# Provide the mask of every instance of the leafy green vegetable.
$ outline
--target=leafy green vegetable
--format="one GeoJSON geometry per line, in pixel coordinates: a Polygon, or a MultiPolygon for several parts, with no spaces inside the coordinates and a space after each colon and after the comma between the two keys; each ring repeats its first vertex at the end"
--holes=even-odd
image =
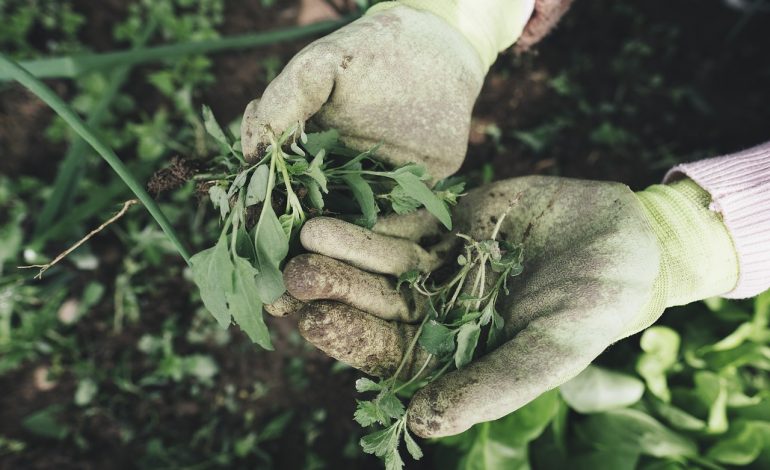
{"type": "Polygon", "coordinates": [[[595,413],[632,405],[640,400],[644,392],[644,383],[635,377],[591,365],[577,376],[560,387],[561,395],[570,407],[581,413],[595,413]]]}
{"type": "Polygon", "coordinates": [[[692,457],[697,456],[697,446],[693,440],[674,432],[644,412],[632,409],[619,409],[591,415],[585,422],[580,423],[579,431],[584,438],[590,439],[597,448],[609,449],[631,453],[648,455],[656,457],[692,457]]]}
{"type": "MultiPolygon", "coordinates": [[[[477,348],[482,328],[486,327],[488,344],[494,344],[495,335],[502,336],[503,318],[495,311],[495,303],[508,278],[522,273],[522,247],[496,240],[500,226],[506,214],[502,214],[489,240],[476,241],[463,234],[457,235],[466,241],[464,252],[458,259],[459,270],[451,279],[438,286],[427,286],[428,274],[410,271],[399,276],[397,288],[406,283],[417,296],[424,296],[423,321],[393,376],[376,383],[368,379],[360,379],[355,385],[359,392],[378,392],[373,400],[359,401],[353,418],[363,426],[381,425],[386,428],[367,435],[360,441],[363,449],[384,459],[387,468],[399,469],[404,464],[397,449],[402,439],[413,458],[420,459],[422,452],[405,428],[407,413],[398,396],[414,390],[438,378],[452,366],[459,369],[471,361],[477,348]],[[401,372],[418,344],[429,353],[427,360],[407,381],[401,383],[401,372]],[[491,288],[483,281],[488,272],[491,280],[496,275],[491,288]]],[[[488,443],[485,437],[474,449],[481,455],[467,461],[487,463],[488,443]]],[[[526,449],[516,446],[516,463],[526,464],[526,449]]],[[[404,168],[396,172],[417,177],[420,173],[413,168],[404,168]]],[[[492,460],[490,464],[514,464],[508,455],[500,461],[492,460]]],[[[488,444],[493,447],[499,444],[488,444]]]]}
{"type": "Polygon", "coordinates": [[[217,122],[210,108],[203,106],[202,111],[204,127],[225,153],[215,158],[212,174],[220,167],[223,172],[207,183],[209,198],[225,223],[216,245],[195,255],[192,260],[193,279],[200,289],[202,300],[221,326],[227,327],[234,319],[254,342],[268,348],[272,347],[260,313],[262,305],[276,301],[285,291],[281,271],[282,263],[288,254],[290,242],[308,217],[328,210],[335,214],[345,214],[368,228],[375,224],[378,213],[384,210],[400,211],[401,207],[388,196],[398,189],[419,200],[414,207],[423,205],[449,228],[451,223],[446,205],[455,202],[463,188],[462,184],[443,185],[434,192],[424,182],[430,180],[423,167],[411,164],[388,172],[370,156],[376,149],[361,153],[353,152],[339,145],[339,134],[333,130],[307,135],[296,127],[274,137],[264,156],[254,163],[246,164],[240,149],[240,143],[217,122]],[[330,188],[349,193],[358,204],[362,215],[349,214],[350,207],[331,207],[330,188]],[[287,145],[292,152],[283,151],[287,145]]]}
{"type": "Polygon", "coordinates": [[[670,395],[665,374],[676,362],[680,343],[679,334],[667,327],[656,326],[647,329],[642,336],[640,344],[644,352],[637,361],[637,371],[645,380],[650,391],[664,401],[670,401],[670,395]]]}

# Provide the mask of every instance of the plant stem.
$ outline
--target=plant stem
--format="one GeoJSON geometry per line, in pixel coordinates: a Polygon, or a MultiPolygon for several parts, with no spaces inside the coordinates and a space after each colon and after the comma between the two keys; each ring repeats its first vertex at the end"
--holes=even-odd
{"type": "Polygon", "coordinates": [[[180,254],[189,265],[190,259],[189,254],[166,217],[157,204],[130,172],[123,162],[119,159],[112,149],[101,141],[89,127],[74,112],[67,104],[48,87],[5,55],[0,53],[0,74],[5,73],[31,91],[55,111],[76,133],[93,147],[97,152],[112,168],[147,209],[180,254]]]}
{"type": "Polygon", "coordinates": [[[392,377],[393,380],[397,380],[400,374],[408,359],[410,358],[422,332],[424,326],[428,319],[428,315],[425,315],[407,349],[402,357],[401,361],[398,367],[392,377]]]}

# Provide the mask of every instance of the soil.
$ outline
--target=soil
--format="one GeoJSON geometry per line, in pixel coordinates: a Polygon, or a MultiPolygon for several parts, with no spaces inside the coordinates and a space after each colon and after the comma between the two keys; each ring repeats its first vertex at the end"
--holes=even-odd
{"type": "MultiPolygon", "coordinates": [[[[560,26],[545,41],[523,56],[505,55],[492,67],[475,109],[473,130],[465,171],[474,172],[491,163],[497,179],[535,173],[626,182],[635,190],[657,182],[673,163],[737,150],[770,139],[770,61],[765,50],[770,40],[766,17],[746,17],[715,0],[652,0],[638,3],[601,0],[577,2],[560,26]],[[540,152],[523,142],[515,131],[532,131],[564,118],[572,123],[552,133],[540,152]],[[590,138],[605,121],[633,132],[636,138],[611,145],[590,138]],[[576,93],[562,94],[553,81],[565,74],[576,93]],[[498,140],[485,130],[491,123],[503,131],[498,140]],[[648,80],[658,75],[664,85],[655,87],[648,80]]],[[[150,399],[117,403],[92,418],[73,413],[66,418],[78,424],[91,446],[86,450],[35,439],[21,428],[21,418],[52,403],[71,403],[76,377],[60,376],[54,388],[44,391],[35,385],[35,370],[48,364],[33,363],[0,378],[0,434],[35,444],[30,450],[15,457],[0,457],[1,468],[131,468],[147,444],[148,435],[123,446],[121,421],[140,423],[154,421],[166,423],[163,439],[179,443],[180,435],[190,439],[204,422],[223,409],[223,385],[200,391],[204,396],[180,400],[182,385],[159,386],[150,399]],[[201,403],[211,403],[211,409],[202,409],[201,403]]],[[[258,424],[284,410],[292,410],[306,421],[320,409],[326,410],[323,431],[312,447],[331,468],[378,468],[374,459],[352,461],[341,458],[342,450],[358,430],[351,418],[354,407],[353,381],[359,375],[347,368],[330,374],[333,361],[297,340],[296,325],[289,319],[268,319],[275,335],[276,353],[258,353],[240,333],[225,347],[206,345],[194,352],[181,349],[178,353],[204,352],[213,355],[221,367],[216,382],[233,385],[240,404],[258,424]],[[299,387],[286,372],[300,358],[299,374],[306,383],[299,387]],[[267,385],[267,394],[257,399],[249,398],[254,382],[267,385]]],[[[141,298],[143,325],[111,333],[109,300],[93,313],[94,321],[77,323],[78,334],[99,370],[130,364],[132,375],[143,373],[148,361],[129,355],[143,334],[161,332],[164,320],[195,309],[179,294],[192,288],[181,276],[181,264],[170,260],[180,272],[179,278],[151,277],[145,283],[154,288],[141,298]]],[[[0,174],[12,176],[31,174],[51,181],[64,148],[47,143],[42,133],[53,117],[43,104],[16,86],[0,89],[0,174]]],[[[306,44],[304,40],[247,51],[217,55],[214,59],[218,83],[201,97],[225,123],[235,117],[266,86],[272,72],[263,59],[273,56],[283,63],[306,44]]],[[[278,28],[297,24],[299,1],[281,2],[266,10],[257,0],[245,2],[227,2],[224,32],[231,34],[278,28]]],[[[82,38],[98,52],[120,47],[111,40],[111,26],[126,14],[122,1],[88,2],[75,2],[90,20],[82,38]]],[[[309,437],[297,418],[280,439],[262,445],[275,460],[276,468],[301,468],[305,456],[294,450],[304,447],[309,437]]],[[[107,234],[95,237],[96,250],[114,253],[98,276],[112,280],[122,250],[118,238],[107,234]]],[[[51,82],[64,97],[71,91],[65,82],[51,82]]],[[[224,431],[235,418],[223,412],[220,426],[224,431]]],[[[194,319],[191,313],[177,328],[186,329],[194,319]]],[[[430,447],[422,466],[431,462],[430,447]]]]}

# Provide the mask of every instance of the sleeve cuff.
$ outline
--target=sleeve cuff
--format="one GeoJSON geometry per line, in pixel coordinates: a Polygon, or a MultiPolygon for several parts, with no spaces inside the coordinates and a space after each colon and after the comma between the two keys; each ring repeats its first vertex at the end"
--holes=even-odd
{"type": "Polygon", "coordinates": [[[754,296],[770,287],[770,142],[737,153],[696,162],[677,165],[666,174],[664,182],[668,183],[686,176],[694,181],[711,195],[712,200],[709,208],[720,214],[732,238],[738,255],[739,267],[739,280],[734,290],[722,296],[728,298],[744,298],[754,296]]]}

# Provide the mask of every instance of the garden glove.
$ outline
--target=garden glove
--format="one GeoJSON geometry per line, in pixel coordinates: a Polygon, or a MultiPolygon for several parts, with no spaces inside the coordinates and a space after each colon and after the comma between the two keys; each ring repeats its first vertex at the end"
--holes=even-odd
{"type": "MultiPolygon", "coordinates": [[[[518,199],[501,225],[499,238],[523,245],[524,269],[521,275],[509,279],[510,294],[500,296],[496,308],[504,318],[505,344],[477,360],[432,382],[415,394],[408,409],[409,428],[422,437],[440,437],[459,433],[480,422],[500,418],[575,376],[611,344],[653,324],[666,308],[730,291],[738,280],[738,264],[732,241],[718,214],[707,209],[711,196],[690,180],[655,186],[635,194],[622,184],[537,176],[504,180],[473,191],[461,199],[454,211],[455,229],[478,240],[488,239],[499,217],[518,199]]],[[[394,289],[393,276],[414,268],[428,271],[455,259],[445,240],[434,249],[423,249],[416,241],[438,232],[435,220],[419,213],[386,219],[374,227],[374,232],[334,219],[319,218],[308,221],[301,233],[302,244],[312,253],[290,260],[283,273],[289,294],[306,303],[300,311],[300,333],[324,352],[369,374],[385,376],[393,373],[417,328],[410,298],[394,289]]],[[[427,352],[418,349],[408,361],[410,372],[425,361],[427,352]]]]}
{"type": "Polygon", "coordinates": [[[327,36],[312,43],[297,54],[268,86],[259,100],[252,101],[245,110],[241,132],[244,155],[249,159],[259,158],[271,142],[271,135],[277,135],[312,118],[313,124],[322,129],[338,129],[343,144],[360,152],[379,144],[378,155],[384,162],[396,166],[412,162],[424,165],[433,178],[440,179],[457,171],[467,150],[472,108],[481,88],[486,72],[500,50],[510,46],[520,34],[532,11],[534,0],[485,0],[413,1],[379,3],[363,17],[327,36]]]}

